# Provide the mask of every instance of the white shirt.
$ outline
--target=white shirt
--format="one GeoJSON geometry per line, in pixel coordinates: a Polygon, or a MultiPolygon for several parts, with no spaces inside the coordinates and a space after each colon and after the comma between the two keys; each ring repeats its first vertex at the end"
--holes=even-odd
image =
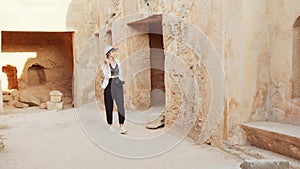
{"type": "MultiPolygon", "coordinates": [[[[104,75],[104,79],[101,87],[104,89],[106,88],[109,82],[109,80],[111,77],[111,69],[109,65],[104,63],[103,62],[101,66],[102,70],[102,71],[104,75]]],[[[120,59],[115,59],[116,62],[118,66],[119,70],[119,79],[123,81],[122,73],[121,64],[119,60],[120,59]]]]}

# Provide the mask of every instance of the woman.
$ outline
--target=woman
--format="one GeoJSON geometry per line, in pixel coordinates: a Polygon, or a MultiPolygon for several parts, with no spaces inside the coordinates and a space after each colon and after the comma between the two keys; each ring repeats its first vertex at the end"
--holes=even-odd
{"type": "Polygon", "coordinates": [[[106,115],[107,123],[111,132],[114,132],[115,130],[112,125],[113,123],[113,109],[114,105],[113,102],[115,99],[116,105],[117,103],[118,117],[120,128],[120,133],[125,135],[128,131],[124,128],[125,115],[124,102],[123,90],[123,86],[122,86],[124,83],[122,75],[121,64],[115,53],[116,49],[111,46],[107,46],[105,49],[105,53],[106,57],[104,58],[102,66],[101,65],[104,76],[104,80],[102,86],[104,90],[104,100],[106,112],[106,115]]]}

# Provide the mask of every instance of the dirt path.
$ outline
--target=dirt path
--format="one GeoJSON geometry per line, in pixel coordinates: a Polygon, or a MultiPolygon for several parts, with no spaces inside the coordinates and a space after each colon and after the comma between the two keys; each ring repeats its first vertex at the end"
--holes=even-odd
{"type": "MultiPolygon", "coordinates": [[[[5,125],[6,127],[0,130],[0,135],[3,135],[6,148],[0,152],[0,168],[3,169],[100,169],[142,169],[170,169],[194,169],[198,168],[211,169],[239,169],[240,160],[219,150],[206,145],[195,145],[191,140],[186,139],[177,146],[161,155],[155,156],[151,158],[135,159],[125,158],[119,157],[102,149],[90,139],[81,127],[78,121],[76,111],[73,109],[57,112],[52,111],[26,112],[19,112],[15,114],[5,115],[0,115],[0,125],[5,125]]],[[[141,125],[137,127],[129,123],[127,127],[130,133],[126,136],[121,136],[116,133],[107,133],[121,138],[141,136],[143,137],[155,134],[163,133],[165,129],[158,131],[150,131],[146,129],[141,125]]],[[[130,152],[134,152],[136,147],[131,145],[120,148],[130,152]]],[[[152,145],[148,143],[147,147],[151,150],[152,145]]],[[[102,138],[107,136],[99,134],[102,138]]],[[[99,132],[95,129],[95,133],[99,132]]]]}

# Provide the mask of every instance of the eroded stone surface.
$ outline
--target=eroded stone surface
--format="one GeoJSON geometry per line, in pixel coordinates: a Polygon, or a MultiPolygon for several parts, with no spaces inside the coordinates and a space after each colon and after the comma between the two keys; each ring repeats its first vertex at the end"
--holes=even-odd
{"type": "Polygon", "coordinates": [[[273,122],[251,122],[253,123],[249,123],[243,124],[243,128],[245,131],[248,139],[251,144],[258,147],[271,151],[285,155],[296,159],[300,160],[300,127],[298,126],[286,124],[277,123],[273,122]]]}
{"type": "MultiPolygon", "coordinates": [[[[27,30],[41,31],[74,30],[73,46],[64,42],[66,48],[74,47],[74,59],[68,58],[68,62],[60,62],[63,57],[59,52],[43,48],[37,51],[41,57],[30,59],[25,66],[25,70],[37,62],[44,70],[47,78],[53,81],[57,80],[53,69],[66,65],[60,63],[75,63],[74,72],[71,65],[67,65],[69,77],[74,73],[74,83],[72,87],[72,79],[57,81],[61,84],[53,84],[41,91],[49,92],[58,86],[63,86],[63,92],[69,100],[72,96],[72,89],[74,89],[74,105],[79,106],[94,101],[96,94],[100,100],[100,107],[103,108],[103,90],[99,87],[103,79],[102,71],[97,71],[103,52],[103,48],[107,45],[115,45],[121,49],[119,55],[122,61],[126,60],[140,49],[144,49],[148,47],[147,33],[132,26],[127,25],[131,22],[129,18],[118,25],[118,20],[127,16],[132,16],[132,22],[144,19],[135,19],[135,14],[139,13],[146,18],[149,13],[162,16],[163,35],[164,50],[166,58],[165,69],[168,73],[165,83],[166,109],[166,126],[172,126],[176,120],[183,126],[189,126],[192,120],[196,121],[189,135],[196,139],[200,139],[200,134],[209,131],[217,142],[223,139],[230,144],[245,144],[247,140],[240,125],[242,122],[266,120],[291,123],[299,126],[299,104],[293,104],[293,84],[299,81],[294,74],[297,70],[292,70],[298,65],[298,61],[293,58],[293,53],[297,53],[297,45],[292,45],[295,40],[300,12],[300,1],[236,0],[226,1],[212,0],[208,1],[196,0],[192,1],[182,0],[175,1],[169,0],[155,0],[149,1],[139,0],[135,3],[123,0],[101,1],[93,0],[88,2],[80,0],[70,0],[58,3],[53,1],[43,4],[38,4],[34,1],[28,0],[26,5],[12,1],[1,2],[1,14],[11,16],[1,20],[2,29],[22,31],[27,30]],[[220,112],[220,116],[215,119],[210,117],[209,111],[211,108],[214,91],[210,89],[214,86],[210,81],[211,77],[219,77],[220,74],[207,74],[208,67],[202,63],[205,59],[210,58],[213,51],[208,51],[207,44],[212,46],[221,65],[221,69],[225,76],[226,95],[221,97],[224,102],[225,110],[220,112]],[[189,31],[182,21],[167,19],[163,14],[177,17],[196,27],[197,33],[189,31]],[[187,83],[191,82],[190,73],[192,73],[195,82],[199,87],[191,86],[186,87],[187,83]],[[175,56],[184,63],[179,67],[169,56],[175,56]],[[200,51],[200,56],[194,54],[189,48],[194,47],[200,51]],[[47,8],[53,15],[39,11],[48,4],[47,8]],[[209,42],[197,39],[198,35],[204,35],[209,42]],[[40,16],[41,22],[34,21],[31,16],[40,16]],[[10,20],[20,16],[25,16],[20,20],[10,20]],[[217,124],[217,128],[211,128],[210,123],[217,124]],[[186,39],[190,40],[191,44],[183,43],[186,39]],[[52,59],[46,61],[42,55],[52,59]],[[181,112],[183,117],[177,118],[181,112]],[[192,90],[199,91],[196,95],[192,90]],[[58,55],[62,57],[53,57],[58,55]]],[[[145,71],[136,77],[134,73],[141,68],[136,65],[144,67],[140,62],[148,58],[147,54],[141,54],[139,59],[135,59],[128,64],[124,66],[126,86],[125,95],[126,106],[141,109],[147,108],[149,104],[149,72],[145,71]],[[126,80],[134,76],[132,82],[126,80]]],[[[20,87],[23,88],[28,76],[24,76],[20,82],[20,87]]],[[[40,97],[41,102],[46,102],[48,98],[41,98],[45,95],[41,92],[40,97]]],[[[19,38],[27,43],[32,42],[29,38],[19,38]]],[[[12,37],[12,43],[18,42],[18,38],[12,37]]],[[[33,84],[39,84],[39,80],[33,78],[33,84]]],[[[4,50],[9,51],[13,49],[4,45],[4,50]]],[[[147,22],[144,26],[138,28],[147,30],[147,22]]],[[[22,51],[28,51],[32,48],[23,48],[22,51]]],[[[66,35],[65,40],[72,38],[66,35]]]]}
{"type": "Polygon", "coordinates": [[[263,160],[247,160],[240,165],[241,169],[289,169],[289,163],[285,161],[271,160],[269,159],[265,160],[261,159],[263,160]]]}
{"type": "Polygon", "coordinates": [[[35,96],[31,93],[26,92],[22,92],[24,93],[21,93],[20,97],[20,101],[24,103],[29,104],[31,106],[39,106],[40,104],[40,99],[35,96]]]}

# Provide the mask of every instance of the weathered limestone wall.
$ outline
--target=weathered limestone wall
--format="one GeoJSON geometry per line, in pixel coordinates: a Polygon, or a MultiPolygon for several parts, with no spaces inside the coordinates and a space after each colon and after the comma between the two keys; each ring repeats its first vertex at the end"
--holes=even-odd
{"type": "MultiPolygon", "coordinates": [[[[198,87],[187,86],[191,91],[196,90],[201,92],[200,97],[195,95],[186,93],[188,96],[183,100],[189,104],[195,104],[200,107],[194,107],[194,111],[188,110],[189,106],[179,102],[181,93],[172,86],[177,83],[166,83],[167,99],[167,111],[169,115],[166,122],[168,124],[169,122],[173,123],[179,112],[186,112],[183,121],[187,122],[190,121],[196,122],[190,133],[191,137],[201,142],[206,140],[209,134],[200,134],[203,133],[211,133],[215,132],[219,123],[222,123],[222,116],[215,116],[216,119],[213,123],[208,116],[208,112],[210,111],[212,86],[210,76],[207,68],[206,57],[216,57],[217,61],[221,66],[223,62],[222,55],[222,36],[223,28],[222,17],[223,13],[222,6],[223,2],[217,1],[178,1],[174,3],[170,1],[165,4],[166,11],[171,15],[175,15],[188,23],[189,27],[194,27],[197,31],[190,31],[179,23],[168,20],[164,21],[166,36],[164,43],[165,47],[168,51],[176,51],[175,56],[179,57],[185,64],[181,69],[190,70],[198,87]],[[215,55],[208,50],[202,48],[209,48],[209,46],[214,48],[215,55]],[[177,38],[175,41],[170,41],[167,36],[173,36],[177,38]],[[205,38],[190,38],[190,37],[200,37],[203,36],[207,37],[208,43],[205,38]],[[184,41],[184,43],[178,46],[178,41],[184,41]],[[175,32],[167,30],[167,25],[175,32]],[[179,106],[186,107],[187,109],[178,109],[179,106]],[[190,40],[181,40],[188,38],[190,40]],[[169,35],[170,32],[175,34],[169,35]],[[195,103],[191,101],[195,99],[195,103]],[[194,47],[193,44],[197,44],[194,47]],[[209,126],[215,126],[212,128],[209,126]],[[194,50],[196,49],[201,51],[194,50]]],[[[166,70],[170,72],[170,76],[177,81],[187,81],[186,73],[178,76],[179,71],[177,65],[173,65],[173,62],[166,61],[166,70]]],[[[222,132],[215,135],[218,137],[222,137],[222,132]]],[[[177,87],[181,88],[186,85],[184,83],[177,87]]],[[[220,77],[223,75],[217,74],[215,77],[220,77]]],[[[221,93],[220,97],[224,100],[221,93]]],[[[220,105],[221,108],[224,105],[220,105]]]]}
{"type": "Polygon", "coordinates": [[[73,42],[74,56],[74,93],[74,104],[76,108],[87,103],[89,103],[95,100],[95,84],[96,72],[99,61],[101,59],[98,51],[99,39],[95,33],[97,32],[97,24],[98,20],[94,16],[94,12],[93,0],[72,0],[68,7],[68,12],[66,16],[66,25],[68,29],[74,30],[74,38],[73,42]]]}
{"type": "Polygon", "coordinates": [[[226,24],[225,31],[225,40],[224,44],[225,52],[225,68],[226,80],[227,109],[225,112],[225,127],[224,131],[226,135],[225,138],[231,144],[241,144],[246,142],[246,139],[240,124],[244,122],[262,120],[267,120],[267,110],[266,106],[267,102],[267,96],[269,80],[269,60],[270,56],[269,41],[268,3],[268,0],[255,0],[251,1],[243,0],[236,0],[232,1],[228,1],[225,5],[225,20],[226,24]]]}
{"type": "MultiPolygon", "coordinates": [[[[108,6],[105,10],[101,7],[96,8],[99,12],[100,31],[102,24],[107,24],[107,30],[112,30],[112,43],[122,49],[120,56],[130,57],[140,49],[149,48],[146,36],[143,35],[143,31],[138,30],[138,26],[134,25],[130,28],[124,25],[133,22],[143,22],[146,26],[148,21],[140,21],[148,16],[145,12],[149,12],[153,15],[158,14],[163,14],[162,21],[164,37],[163,41],[165,50],[165,67],[166,105],[166,120],[167,126],[177,125],[187,129],[192,125],[192,129],[190,136],[197,140],[201,139],[205,141],[209,135],[215,131],[220,132],[216,135],[218,141],[222,136],[223,110],[218,112],[219,116],[212,120],[212,117],[208,117],[208,112],[211,105],[211,89],[209,76],[205,66],[206,59],[202,60],[199,55],[199,51],[194,51],[189,48],[199,48],[199,44],[197,40],[200,40],[200,47],[207,48],[200,51],[201,57],[216,58],[219,65],[222,69],[223,60],[221,55],[223,51],[222,44],[223,33],[222,12],[222,2],[216,1],[211,2],[193,1],[158,1],[139,1],[133,4],[128,1],[119,1],[103,2],[103,6],[108,6]],[[126,16],[133,16],[126,22],[116,24],[117,19],[126,16]],[[145,16],[138,19],[133,17],[137,13],[144,13],[145,16]],[[187,39],[199,34],[193,42],[187,39]],[[202,15],[206,19],[205,21],[199,20],[202,15]],[[201,131],[205,131],[205,135],[200,136],[201,131]],[[169,16],[174,16],[174,20],[169,16]],[[209,17],[206,16],[209,11],[209,17]],[[196,121],[195,125],[191,124],[196,121]],[[188,20],[192,20],[191,24],[188,20]],[[122,28],[123,31],[118,31],[122,28]]],[[[143,83],[126,84],[134,87],[132,91],[126,91],[130,94],[135,92],[140,93],[146,92],[145,97],[149,89],[142,89],[148,85],[143,84],[149,82],[149,78],[144,75],[136,77],[143,83]]],[[[136,60],[132,62],[134,65],[125,67],[125,79],[130,79],[134,72],[140,68],[135,69],[136,65],[143,66],[148,65],[143,58],[137,65],[136,60]]],[[[221,95],[221,101],[225,97],[221,95]]],[[[130,97],[127,101],[132,101],[130,97]]],[[[130,60],[129,57],[124,60],[130,60]]],[[[223,75],[217,75],[216,78],[223,75]]],[[[99,90],[96,92],[103,92],[99,90]]]]}
{"type": "Polygon", "coordinates": [[[166,122],[167,126],[177,125],[188,126],[196,120],[189,135],[197,140],[208,141],[216,144],[223,139],[232,144],[241,144],[246,143],[246,137],[240,125],[244,122],[266,120],[285,122],[299,125],[299,102],[292,99],[293,71],[293,25],[300,13],[300,2],[293,0],[280,1],[258,0],[236,0],[226,1],[212,0],[208,1],[198,0],[189,1],[185,0],[140,0],[136,1],[104,0],[71,0],[62,2],[58,0],[45,3],[37,3],[33,0],[24,2],[13,0],[8,3],[1,0],[0,5],[2,15],[10,14],[8,18],[1,18],[0,23],[4,29],[53,31],[58,30],[74,30],[74,63],[75,70],[74,89],[75,105],[79,106],[94,100],[95,94],[102,99],[103,90],[99,87],[104,77],[98,69],[103,55],[103,50],[106,45],[114,45],[120,48],[119,55],[123,65],[125,80],[125,94],[127,107],[141,109],[149,107],[150,97],[150,73],[147,69],[149,65],[149,41],[147,26],[151,21],[139,22],[150,15],[160,14],[164,33],[163,40],[165,52],[166,122]],[[217,95],[214,88],[219,85],[225,88],[219,88],[221,94],[217,95]],[[218,63],[212,66],[210,61],[213,57],[218,63]],[[37,21],[33,15],[43,19],[37,21]],[[138,22],[138,24],[126,25],[133,22],[138,22]],[[214,105],[217,100],[219,106],[214,105]],[[217,111],[214,107],[221,107],[217,111]],[[141,16],[135,16],[138,12],[141,16]],[[176,116],[183,113],[179,118],[176,116]]]}
{"type": "MultiPolygon", "coordinates": [[[[299,58],[299,54],[293,53],[294,49],[300,48],[299,42],[295,47],[293,43],[296,39],[293,34],[294,29],[293,27],[296,20],[300,15],[300,1],[286,0],[288,1],[281,1],[277,3],[269,3],[270,34],[270,47],[271,51],[270,66],[270,105],[269,120],[300,125],[300,105],[298,100],[297,102],[298,97],[293,98],[293,84],[295,81],[299,81],[299,76],[294,76],[300,64],[295,61],[293,57],[299,58]]],[[[294,86],[295,90],[300,86],[294,86]]]]}

